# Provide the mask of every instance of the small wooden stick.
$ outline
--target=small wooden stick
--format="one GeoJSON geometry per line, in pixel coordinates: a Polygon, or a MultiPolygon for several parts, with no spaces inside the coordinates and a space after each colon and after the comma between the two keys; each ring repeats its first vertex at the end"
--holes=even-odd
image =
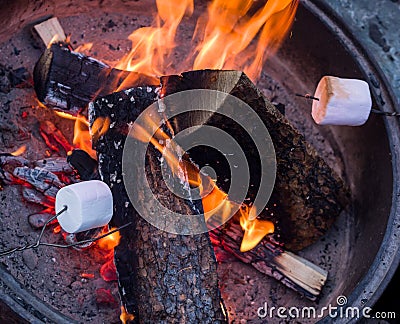
{"type": "Polygon", "coordinates": [[[66,37],[66,36],[62,27],[59,22],[58,18],[54,17],[52,18],[47,20],[41,23],[34,26],[34,30],[35,29],[46,46],[46,47],[55,42],[65,41],[66,37]]]}
{"type": "Polygon", "coordinates": [[[291,252],[285,250],[281,247],[265,239],[258,244],[255,248],[247,252],[240,252],[240,243],[242,240],[243,232],[238,224],[232,221],[227,226],[216,228],[209,232],[213,244],[221,248],[243,262],[252,266],[260,272],[276,279],[289,288],[314,301],[318,298],[327,279],[328,272],[307,260],[291,252]]]}

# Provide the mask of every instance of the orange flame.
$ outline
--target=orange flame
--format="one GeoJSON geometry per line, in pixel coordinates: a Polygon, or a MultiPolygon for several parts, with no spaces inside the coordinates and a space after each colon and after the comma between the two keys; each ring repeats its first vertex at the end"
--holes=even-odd
{"type": "Polygon", "coordinates": [[[126,324],[133,321],[135,318],[135,316],[134,315],[127,312],[124,306],[121,306],[121,312],[120,319],[123,324],[126,324]]]}
{"type": "Polygon", "coordinates": [[[26,149],[26,145],[22,145],[22,146],[18,148],[18,149],[11,153],[10,154],[14,156],[19,156],[23,154],[24,152],[25,154],[26,149]]]}
{"type": "MultiPolygon", "coordinates": [[[[97,243],[100,248],[104,250],[111,250],[113,249],[119,244],[120,240],[121,237],[119,232],[117,231],[98,240],[98,243],[97,243]]],[[[105,230],[104,233],[100,234],[102,235],[108,232],[108,231],[109,230],[105,230]]],[[[117,228],[111,228],[109,231],[112,231],[116,229],[117,228]]]]}
{"type": "Polygon", "coordinates": [[[92,141],[91,136],[89,130],[89,124],[85,116],[78,115],[75,120],[74,133],[73,144],[75,148],[79,148],[87,152],[93,159],[97,159],[96,151],[92,149],[92,141]]]}
{"type": "MultiPolygon", "coordinates": [[[[167,60],[170,59],[171,50],[176,46],[175,41],[175,37],[177,29],[182,19],[186,14],[191,15],[193,11],[193,0],[182,0],[170,1],[156,0],[158,12],[152,27],[145,27],[138,29],[131,34],[129,38],[132,42],[133,47],[129,54],[122,59],[116,67],[117,69],[139,72],[151,76],[159,76],[165,73],[166,67],[171,63],[167,60]]],[[[120,88],[124,87],[122,83],[120,88]]]]}
{"type": "Polygon", "coordinates": [[[299,0],[268,0],[263,7],[255,11],[253,7],[254,0],[214,0],[209,4],[207,12],[199,17],[190,47],[195,46],[185,62],[173,62],[172,49],[178,45],[188,48],[188,44],[176,44],[176,32],[185,14],[192,14],[194,5],[192,0],[176,1],[166,1],[156,0],[158,13],[151,27],[143,27],[133,32],[129,37],[133,45],[131,52],[121,60],[116,67],[120,69],[139,72],[151,76],[157,76],[179,71],[169,71],[172,63],[180,67],[180,70],[199,69],[234,69],[243,70],[254,81],[260,76],[263,64],[267,58],[276,52],[287,35],[293,22],[298,5],[299,0]]]}
{"type": "Polygon", "coordinates": [[[248,15],[253,3],[253,0],[215,0],[209,5],[207,22],[204,27],[204,19],[199,19],[197,26],[198,31],[203,30],[204,40],[197,47],[198,54],[194,63],[194,69],[216,68],[221,69],[239,69],[244,71],[251,79],[256,80],[259,76],[266,58],[275,53],[286,36],[292,24],[298,4],[298,0],[270,0],[250,18],[248,15]],[[252,41],[259,34],[256,48],[250,46],[252,41]],[[237,56],[242,56],[243,63],[237,61],[237,56]]]}
{"type": "Polygon", "coordinates": [[[274,232],[274,225],[272,222],[265,220],[260,220],[255,218],[256,212],[254,206],[248,210],[245,211],[241,210],[240,224],[245,231],[240,249],[241,252],[245,252],[250,250],[254,248],[265,236],[274,232]]]}
{"type": "Polygon", "coordinates": [[[90,51],[92,49],[93,45],[94,44],[90,42],[88,43],[84,43],[80,45],[76,48],[75,47],[74,52],[85,53],[83,52],[90,51]]]}
{"type": "MultiPolygon", "coordinates": [[[[191,45],[177,43],[176,36],[180,24],[185,15],[189,16],[193,13],[194,7],[193,0],[174,0],[168,1],[156,0],[157,14],[152,25],[135,30],[129,37],[132,42],[132,50],[115,67],[119,69],[138,72],[138,74],[130,74],[120,85],[117,91],[134,82],[131,78],[136,78],[143,74],[153,78],[170,73],[174,73],[191,69],[236,69],[245,71],[251,79],[256,80],[259,76],[266,58],[275,53],[290,30],[300,0],[268,0],[262,8],[254,10],[253,6],[254,0],[214,0],[209,4],[207,12],[200,16],[197,22],[191,45]],[[174,62],[173,49],[178,45],[182,47],[192,47],[192,51],[188,55],[186,62],[174,62]],[[181,71],[175,71],[171,68],[175,65],[179,66],[181,71]]],[[[82,115],[75,119],[74,146],[82,149],[89,153],[91,157],[96,158],[96,154],[92,147],[86,119],[82,115]]],[[[110,120],[105,117],[95,121],[92,130],[92,136],[94,140],[106,132],[110,124],[110,120]]],[[[84,45],[76,50],[82,51],[90,49],[91,43],[84,45]]],[[[170,161],[170,165],[177,165],[176,161],[170,161]]]]}

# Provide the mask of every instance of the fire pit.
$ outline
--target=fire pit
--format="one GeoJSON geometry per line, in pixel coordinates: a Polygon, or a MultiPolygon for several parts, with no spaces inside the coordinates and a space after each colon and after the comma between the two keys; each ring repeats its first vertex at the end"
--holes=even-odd
{"type": "MultiPolygon", "coordinates": [[[[397,190],[397,165],[399,130],[398,120],[373,115],[363,127],[317,127],[311,119],[309,101],[294,95],[314,91],[318,79],[327,74],[368,80],[374,99],[374,108],[386,111],[395,111],[396,105],[390,84],[343,24],[318,1],[303,1],[297,13],[291,36],[284,44],[277,55],[269,59],[257,85],[272,102],[284,104],[288,118],[333,169],[340,175],[350,187],[352,198],[351,208],[343,213],[326,235],[313,245],[301,251],[300,255],[330,272],[318,304],[318,309],[329,304],[335,304],[338,296],[348,296],[347,306],[371,306],[378,298],[397,266],[399,208],[397,190]]],[[[118,322],[119,308],[116,283],[104,282],[99,276],[99,269],[107,259],[107,252],[98,248],[82,251],[53,249],[44,247],[34,251],[26,251],[3,258],[1,272],[2,309],[11,318],[28,321],[63,322],[79,321],[118,322]]],[[[71,40],[74,47],[90,41],[95,45],[86,53],[105,62],[116,62],[131,46],[127,37],[134,30],[142,26],[150,25],[152,18],[147,8],[151,5],[144,1],[87,3],[83,5],[78,1],[56,4],[44,2],[30,3],[27,10],[23,1],[16,1],[2,9],[4,27],[1,36],[1,50],[5,55],[0,62],[13,71],[22,66],[31,71],[43,50],[31,36],[31,27],[50,13],[58,16],[65,30],[72,33],[71,40]]],[[[44,158],[49,149],[39,134],[39,121],[52,121],[71,143],[73,122],[60,117],[38,105],[32,88],[26,85],[20,89],[12,86],[1,95],[2,152],[12,152],[23,145],[28,147],[24,157],[32,161],[44,158]]],[[[313,302],[303,299],[274,280],[237,261],[230,260],[219,264],[218,271],[221,291],[232,320],[259,320],[256,310],[267,302],[269,306],[316,306],[313,302]]],[[[19,187],[7,185],[2,192],[1,239],[4,248],[35,240],[37,233],[30,228],[26,216],[41,209],[23,202],[19,187]]],[[[206,7],[206,3],[196,3],[194,16],[183,21],[179,36],[184,40],[192,35],[196,18],[206,7]]],[[[60,238],[49,230],[45,233],[45,241],[58,242],[60,238]]],[[[177,48],[176,57],[184,59],[185,48],[177,48]]],[[[182,72],[178,66],[172,66],[172,70],[182,72]]]]}

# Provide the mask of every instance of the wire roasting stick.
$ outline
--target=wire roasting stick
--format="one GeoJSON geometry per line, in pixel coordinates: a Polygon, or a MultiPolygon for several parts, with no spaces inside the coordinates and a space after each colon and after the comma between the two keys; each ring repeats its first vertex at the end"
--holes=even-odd
{"type": "Polygon", "coordinates": [[[47,246],[59,248],[68,248],[88,243],[94,242],[114,233],[132,224],[132,222],[129,222],[115,229],[97,237],[85,240],[75,242],[68,244],[60,244],[44,242],[41,242],[45,230],[48,224],[50,223],[68,209],[65,205],[58,213],[46,221],[40,233],[36,242],[17,247],[7,250],[0,252],[0,257],[8,255],[19,251],[23,251],[28,249],[32,249],[36,248],[40,246],[47,246]]]}

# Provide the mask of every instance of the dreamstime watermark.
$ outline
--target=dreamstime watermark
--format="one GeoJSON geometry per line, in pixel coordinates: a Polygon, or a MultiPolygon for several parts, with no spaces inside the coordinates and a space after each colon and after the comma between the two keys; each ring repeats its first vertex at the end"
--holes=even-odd
{"type": "Polygon", "coordinates": [[[267,302],[262,306],[257,309],[257,313],[258,317],[263,319],[265,318],[296,319],[321,319],[326,317],[342,319],[357,319],[361,318],[374,319],[396,319],[396,312],[373,312],[373,309],[369,307],[362,307],[364,308],[347,306],[347,297],[342,295],[337,297],[336,301],[337,307],[330,304],[319,309],[313,306],[295,307],[282,307],[269,306],[267,302]]]}

